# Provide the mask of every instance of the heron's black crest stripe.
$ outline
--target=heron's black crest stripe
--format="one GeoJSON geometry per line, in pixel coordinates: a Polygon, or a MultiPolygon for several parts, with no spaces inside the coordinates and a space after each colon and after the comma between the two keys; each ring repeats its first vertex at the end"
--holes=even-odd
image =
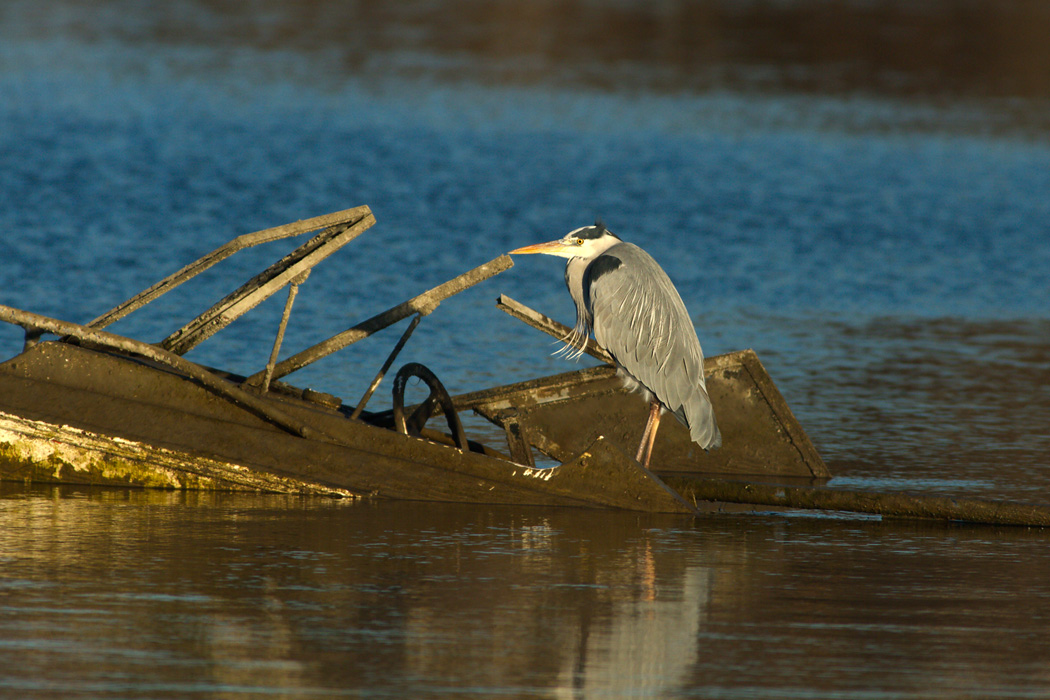
{"type": "Polygon", "coordinates": [[[601,238],[606,232],[605,226],[595,226],[593,227],[587,227],[580,230],[576,235],[578,238],[588,240],[601,238]]]}

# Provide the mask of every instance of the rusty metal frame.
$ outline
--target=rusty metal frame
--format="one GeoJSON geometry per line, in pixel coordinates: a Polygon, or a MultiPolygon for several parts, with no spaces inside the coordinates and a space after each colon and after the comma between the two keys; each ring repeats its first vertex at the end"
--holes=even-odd
{"type": "MultiPolygon", "coordinates": [[[[512,267],[513,263],[509,255],[502,255],[492,260],[368,319],[326,340],[309,347],[278,363],[274,368],[271,378],[278,379],[307,366],[414,314],[426,315],[432,312],[442,301],[484,281],[512,267]]],[[[254,385],[262,381],[264,373],[260,372],[247,378],[246,383],[254,385]]]]}
{"type": "Polygon", "coordinates": [[[62,339],[143,358],[171,367],[198,381],[214,393],[298,436],[318,435],[312,429],[258,398],[257,393],[266,393],[277,380],[412,315],[416,317],[357,406],[355,419],[422,317],[432,312],[442,301],[514,266],[506,254],[464,273],[297,354],[281,362],[276,362],[299,285],[305,282],[312,268],[372,226],[376,220],[366,205],[239,236],[82,326],[6,306],[0,306],[0,321],[21,326],[25,332],[25,351],[37,343],[44,334],[56,334],[62,339]],[[296,236],[321,228],[325,229],[244,284],[158,344],[150,344],[103,331],[105,327],[139,309],[239,251],[258,245],[296,236]],[[182,355],[286,286],[290,290],[267,366],[236,385],[231,375],[182,359],[182,355]]]}
{"type": "Polygon", "coordinates": [[[187,324],[170,335],[159,344],[163,347],[181,356],[306,273],[373,225],[375,220],[370,211],[365,207],[353,211],[352,219],[331,225],[277,262],[245,283],[187,324]]]}
{"type": "Polygon", "coordinates": [[[103,314],[86,325],[92,328],[102,329],[142,307],[236,253],[242,250],[261,244],[293,237],[322,228],[329,229],[343,225],[364,224],[358,234],[376,222],[368,206],[360,206],[354,208],[307,219],[239,236],[202,257],[103,314]]]}

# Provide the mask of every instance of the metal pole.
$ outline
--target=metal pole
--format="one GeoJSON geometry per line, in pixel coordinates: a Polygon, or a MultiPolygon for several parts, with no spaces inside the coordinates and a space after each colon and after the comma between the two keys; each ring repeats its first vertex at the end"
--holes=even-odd
{"type": "Polygon", "coordinates": [[[308,270],[290,284],[288,295],[273,347],[267,364],[265,374],[260,389],[262,394],[268,392],[279,352],[290,316],[299,285],[306,281],[309,275],[308,270]]]}
{"type": "Polygon", "coordinates": [[[381,382],[387,372],[404,346],[414,330],[421,320],[424,314],[421,312],[414,317],[386,360],[366,391],[360,400],[357,406],[351,415],[351,419],[358,419],[368,401],[381,382]]]}
{"type": "MultiPolygon", "coordinates": [[[[275,367],[273,378],[279,379],[350,345],[416,313],[430,313],[441,301],[457,294],[512,267],[514,263],[508,255],[501,256],[477,267],[377,315],[353,327],[281,361],[275,367]]],[[[251,384],[262,380],[262,372],[247,378],[251,384]]]]}

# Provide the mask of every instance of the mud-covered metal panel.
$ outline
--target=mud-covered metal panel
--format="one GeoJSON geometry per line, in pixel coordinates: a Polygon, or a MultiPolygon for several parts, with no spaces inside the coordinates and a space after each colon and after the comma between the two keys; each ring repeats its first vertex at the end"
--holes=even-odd
{"type": "MultiPolygon", "coordinates": [[[[707,453],[690,440],[688,430],[671,417],[661,422],[650,468],[657,472],[695,472],[719,474],[827,477],[831,474],[754,352],[746,350],[707,359],[705,368],[707,386],[723,437],[723,447],[707,453]]],[[[597,367],[506,387],[502,390],[457,398],[460,406],[474,409],[500,424],[510,416],[528,426],[529,443],[555,460],[563,461],[579,453],[600,436],[632,455],[636,450],[646,423],[648,407],[640,395],[626,392],[612,367],[597,367]]]]}
{"type": "Polygon", "coordinates": [[[0,426],[0,479],[201,489],[230,488],[353,494],[402,499],[498,504],[609,507],[662,512],[687,512],[684,501],[617,448],[587,444],[563,465],[547,470],[532,469],[485,453],[461,450],[349,419],[339,413],[280,399],[282,409],[326,436],[323,440],[299,438],[216,396],[186,378],[151,365],[68,344],[45,343],[0,366],[0,410],[11,422],[0,426]]]}

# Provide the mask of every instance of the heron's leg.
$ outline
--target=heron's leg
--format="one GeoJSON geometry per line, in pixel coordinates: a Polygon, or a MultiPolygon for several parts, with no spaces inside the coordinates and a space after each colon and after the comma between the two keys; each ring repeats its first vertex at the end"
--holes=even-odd
{"type": "Polygon", "coordinates": [[[651,408],[652,426],[648,438],[648,443],[646,448],[645,459],[643,466],[648,469],[662,413],[662,408],[659,404],[654,402],[651,408]]]}
{"type": "Polygon", "coordinates": [[[653,421],[652,414],[652,405],[650,405],[650,411],[636,455],[636,461],[641,462],[644,455],[649,436],[652,430],[652,425],[653,421]]]}
{"type": "Polygon", "coordinates": [[[652,401],[650,405],[650,411],[646,427],[643,433],[636,460],[642,463],[644,467],[648,468],[654,443],[662,412],[662,407],[658,402],[652,401]]]}

